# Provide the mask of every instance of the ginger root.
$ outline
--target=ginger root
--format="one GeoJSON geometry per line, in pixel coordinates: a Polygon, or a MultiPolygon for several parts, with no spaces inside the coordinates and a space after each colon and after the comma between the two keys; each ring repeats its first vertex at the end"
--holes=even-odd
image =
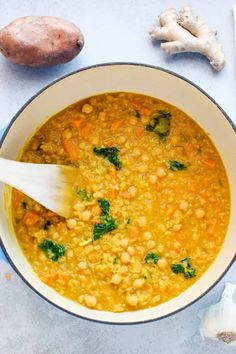
{"type": "Polygon", "coordinates": [[[221,45],[217,41],[216,37],[217,31],[209,26],[201,17],[195,17],[189,7],[184,7],[178,14],[176,10],[171,8],[165,11],[159,16],[160,26],[154,26],[150,29],[149,33],[153,41],[154,40],[164,40],[168,42],[161,43],[161,47],[169,54],[184,52],[197,52],[207,57],[210,61],[210,63],[214,69],[218,71],[222,69],[225,64],[225,60],[221,45]]]}

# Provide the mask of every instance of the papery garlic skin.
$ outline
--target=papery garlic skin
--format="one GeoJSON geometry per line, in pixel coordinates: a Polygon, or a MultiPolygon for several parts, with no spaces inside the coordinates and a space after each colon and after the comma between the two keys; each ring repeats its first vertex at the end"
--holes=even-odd
{"type": "Polygon", "coordinates": [[[216,304],[211,306],[200,313],[201,321],[200,328],[200,332],[202,337],[206,337],[223,342],[229,345],[236,345],[236,304],[234,301],[233,297],[236,289],[236,285],[230,283],[226,283],[225,288],[222,294],[221,300],[216,304]]]}

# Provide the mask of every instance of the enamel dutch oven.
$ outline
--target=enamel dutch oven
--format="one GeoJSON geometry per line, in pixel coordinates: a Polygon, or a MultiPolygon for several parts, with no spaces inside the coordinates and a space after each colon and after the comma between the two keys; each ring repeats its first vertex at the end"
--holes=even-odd
{"type": "Polygon", "coordinates": [[[0,184],[0,231],[2,247],[12,266],[25,282],[37,293],[50,303],[67,312],[82,318],[108,323],[123,324],[140,323],[158,319],[174,314],[188,306],[208,292],[222,277],[234,261],[236,246],[236,218],[232,218],[236,213],[236,143],[235,126],[218,104],[203,91],[191,82],[169,71],[156,67],[138,64],[126,63],[112,63],[89,67],[72,73],[52,83],[38,93],[23,106],[10,123],[1,141],[0,156],[6,158],[15,160],[27,140],[46,119],[74,102],[90,96],[106,92],[127,91],[156,97],[178,107],[190,116],[209,134],[222,158],[228,176],[231,193],[231,215],[227,234],[223,245],[216,259],[200,279],[189,288],[178,296],[169,301],[152,308],[129,312],[115,313],[90,309],[82,306],[62,296],[42,282],[33,271],[22,251],[15,236],[11,220],[10,193],[3,184],[0,184]]]}

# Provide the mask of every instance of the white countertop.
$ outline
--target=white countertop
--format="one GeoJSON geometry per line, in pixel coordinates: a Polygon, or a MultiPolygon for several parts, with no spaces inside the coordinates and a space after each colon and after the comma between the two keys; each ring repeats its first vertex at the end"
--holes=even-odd
{"type": "MultiPolygon", "coordinates": [[[[201,87],[216,100],[236,123],[236,81],[235,72],[236,52],[234,44],[232,8],[234,0],[190,0],[186,2],[175,0],[69,0],[65,1],[55,0],[9,0],[5,2],[1,0],[0,5],[0,28],[17,17],[29,15],[47,15],[63,17],[79,25],[85,36],[85,47],[79,56],[73,61],[65,65],[46,69],[33,69],[17,67],[0,56],[0,129],[7,125],[12,117],[25,102],[40,89],[52,81],[72,71],[92,64],[116,61],[126,61],[146,63],[163,67],[183,75],[201,87]],[[195,54],[180,54],[170,57],[165,54],[158,45],[153,45],[148,36],[147,30],[155,21],[159,13],[169,7],[179,7],[186,4],[191,5],[195,13],[204,17],[210,24],[218,29],[218,37],[224,48],[227,65],[220,73],[214,72],[205,58],[195,54]]],[[[199,320],[197,316],[199,310],[218,300],[225,281],[236,282],[236,265],[232,266],[226,275],[214,289],[192,306],[173,316],[160,321],[141,325],[125,326],[103,325],[75,318],[55,308],[47,303],[26,286],[10,268],[0,260],[0,352],[8,354],[73,354],[150,354],[186,354],[195,353],[234,354],[236,350],[211,341],[202,341],[198,333],[199,320]],[[9,282],[4,278],[4,274],[10,271],[13,276],[9,282]]]]}

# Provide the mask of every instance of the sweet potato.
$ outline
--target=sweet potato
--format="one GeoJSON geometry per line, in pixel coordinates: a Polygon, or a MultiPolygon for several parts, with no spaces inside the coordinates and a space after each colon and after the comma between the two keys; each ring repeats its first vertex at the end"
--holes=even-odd
{"type": "Polygon", "coordinates": [[[84,38],[79,28],[75,25],[67,21],[60,18],[44,16],[29,16],[16,19],[0,31],[0,51],[7,59],[16,64],[33,67],[44,67],[64,63],[73,59],[82,50],[84,43],[84,38]]]}

